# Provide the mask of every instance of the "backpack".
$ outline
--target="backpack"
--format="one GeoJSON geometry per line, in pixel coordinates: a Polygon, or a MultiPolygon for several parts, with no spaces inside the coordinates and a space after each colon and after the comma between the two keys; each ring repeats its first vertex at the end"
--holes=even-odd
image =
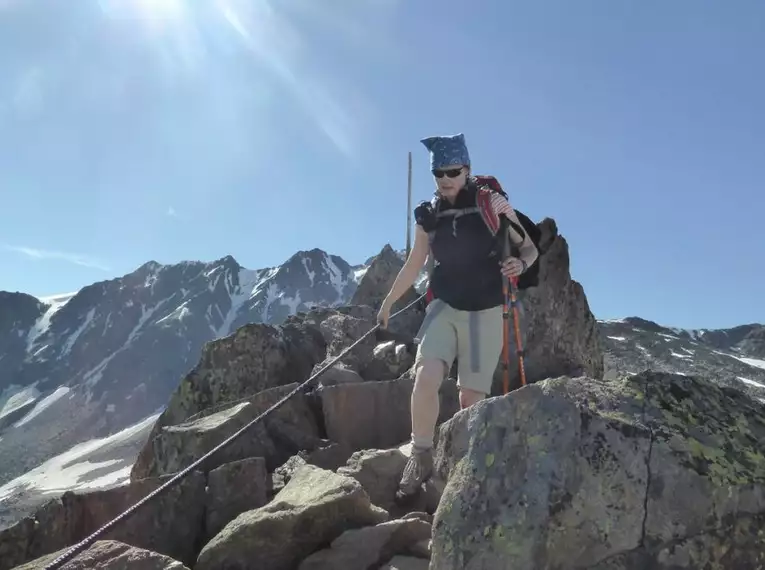
{"type": "MultiPolygon", "coordinates": [[[[447,216],[457,217],[468,214],[479,213],[492,234],[496,236],[500,230],[501,224],[499,218],[495,215],[491,206],[491,194],[498,193],[510,201],[507,194],[502,188],[499,182],[494,176],[486,175],[472,176],[472,182],[478,186],[477,203],[476,207],[464,209],[457,211],[440,209],[440,200],[436,197],[429,203],[422,203],[415,212],[416,221],[428,232],[431,242],[434,236],[434,223],[436,218],[447,216]],[[423,218],[427,217],[431,217],[430,221],[423,218]]],[[[542,254],[540,246],[541,232],[538,226],[524,214],[518,210],[513,209],[521,225],[508,220],[515,231],[522,236],[528,235],[538,250],[538,257],[518,279],[517,286],[520,291],[539,284],[539,258],[542,254]]],[[[425,302],[429,303],[433,299],[429,286],[425,302]]],[[[432,273],[434,260],[429,259],[428,275],[432,273]]]]}

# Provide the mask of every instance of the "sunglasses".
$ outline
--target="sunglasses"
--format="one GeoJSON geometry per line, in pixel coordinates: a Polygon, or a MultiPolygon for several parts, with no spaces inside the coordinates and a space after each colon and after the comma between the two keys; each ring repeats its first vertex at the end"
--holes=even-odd
{"type": "Polygon", "coordinates": [[[462,173],[463,169],[462,167],[458,168],[443,170],[433,170],[432,172],[435,177],[439,179],[445,176],[449,178],[456,178],[462,173]]]}

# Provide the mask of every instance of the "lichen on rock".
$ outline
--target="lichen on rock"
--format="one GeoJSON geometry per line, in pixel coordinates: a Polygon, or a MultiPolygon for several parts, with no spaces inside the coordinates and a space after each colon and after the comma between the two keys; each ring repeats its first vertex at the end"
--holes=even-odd
{"type": "MultiPolygon", "coordinates": [[[[499,398],[485,401],[462,413],[440,428],[438,473],[449,476],[434,522],[433,563],[439,570],[493,568],[691,568],[704,567],[665,564],[680,543],[694,560],[722,560],[720,553],[734,544],[725,540],[723,530],[752,527],[746,521],[765,517],[765,471],[757,441],[765,441],[765,424],[748,396],[720,388],[707,380],[649,372],[634,377],[604,381],[584,377],[550,379],[499,398]],[[451,425],[467,431],[468,445],[453,445],[463,439],[451,425]]],[[[736,534],[737,559],[754,564],[761,556],[762,536],[736,534]]]]}

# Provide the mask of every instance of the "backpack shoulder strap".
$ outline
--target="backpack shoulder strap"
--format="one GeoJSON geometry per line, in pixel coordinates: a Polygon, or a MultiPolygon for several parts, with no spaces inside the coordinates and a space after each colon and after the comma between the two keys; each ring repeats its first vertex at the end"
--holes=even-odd
{"type": "Polygon", "coordinates": [[[499,232],[501,226],[499,217],[495,212],[492,206],[491,200],[493,191],[486,187],[482,187],[478,189],[476,198],[478,209],[487,227],[494,237],[499,232]]]}
{"type": "Polygon", "coordinates": [[[477,196],[476,200],[483,219],[490,232],[495,236],[500,230],[501,226],[499,217],[492,206],[492,198],[494,194],[498,194],[509,200],[496,177],[488,175],[475,175],[473,179],[478,188],[477,196]]]}

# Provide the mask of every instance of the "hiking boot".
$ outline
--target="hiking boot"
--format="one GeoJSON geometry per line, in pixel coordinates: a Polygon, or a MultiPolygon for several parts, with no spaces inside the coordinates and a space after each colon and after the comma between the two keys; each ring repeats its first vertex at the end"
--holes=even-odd
{"type": "Polygon", "coordinates": [[[432,449],[422,450],[417,450],[413,449],[403,472],[396,495],[397,502],[404,502],[408,499],[417,495],[420,490],[422,483],[428,480],[432,474],[433,468],[432,449]]]}

